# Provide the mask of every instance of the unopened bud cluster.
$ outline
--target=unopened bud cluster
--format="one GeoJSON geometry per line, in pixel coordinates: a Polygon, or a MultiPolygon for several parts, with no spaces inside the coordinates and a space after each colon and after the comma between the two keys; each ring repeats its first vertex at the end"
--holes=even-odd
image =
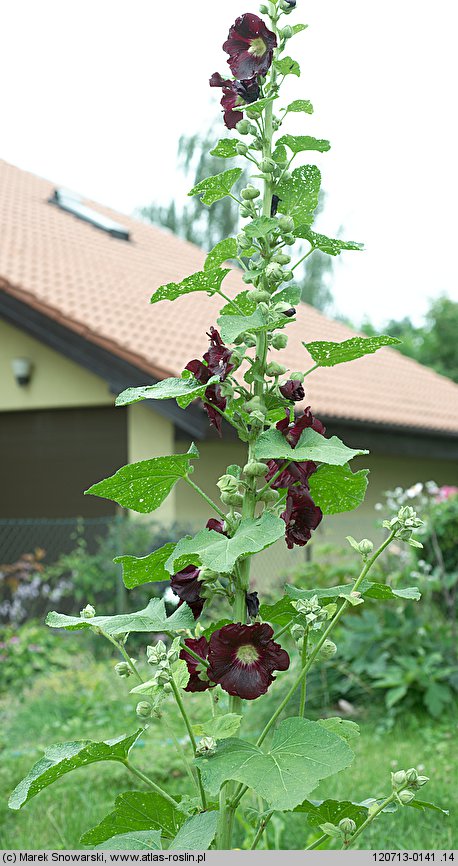
{"type": "Polygon", "coordinates": [[[396,534],[394,536],[416,547],[421,547],[422,545],[412,537],[414,531],[423,525],[424,522],[418,517],[416,512],[412,506],[402,506],[399,510],[396,516],[389,520],[383,521],[383,526],[396,534]]]}
{"type": "MultiPolygon", "coordinates": [[[[318,598],[316,595],[309,599],[301,599],[293,600],[291,604],[306,622],[306,627],[315,630],[319,630],[327,619],[333,614],[335,607],[331,605],[322,607],[318,602],[318,598]]],[[[294,635],[296,640],[302,636],[296,627],[294,635]]],[[[300,626],[302,633],[305,629],[300,626]]]]}
{"type": "Polygon", "coordinates": [[[429,781],[429,777],[420,775],[414,767],[409,769],[397,771],[391,774],[392,787],[398,802],[402,805],[408,805],[415,797],[415,793],[429,781]]]}

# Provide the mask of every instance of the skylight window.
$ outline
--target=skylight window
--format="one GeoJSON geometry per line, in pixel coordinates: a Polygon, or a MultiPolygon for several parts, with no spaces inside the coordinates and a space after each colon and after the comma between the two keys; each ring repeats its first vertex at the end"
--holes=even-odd
{"type": "Polygon", "coordinates": [[[49,202],[104,231],[113,237],[124,240],[129,241],[130,238],[128,229],[94,209],[83,204],[81,197],[72,191],[62,188],[54,190],[49,202]]]}

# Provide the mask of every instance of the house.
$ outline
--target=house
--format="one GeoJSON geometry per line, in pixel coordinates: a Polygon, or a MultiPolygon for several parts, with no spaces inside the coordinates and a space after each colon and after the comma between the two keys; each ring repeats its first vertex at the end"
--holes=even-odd
{"type": "MultiPolygon", "coordinates": [[[[203,251],[167,232],[86,201],[79,201],[54,184],[0,161],[0,521],[110,516],[117,506],[100,498],[84,497],[81,491],[126,463],[186,450],[193,439],[202,453],[195,470],[195,479],[208,493],[228,463],[245,463],[243,447],[226,430],[222,445],[210,429],[201,405],[193,404],[184,412],[171,401],[140,403],[124,408],[114,408],[114,396],[128,386],[150,383],[180,373],[190,358],[201,357],[207,346],[206,330],[216,322],[219,300],[198,292],[173,302],[147,303],[158,285],[179,280],[203,267],[203,251]]],[[[307,379],[306,404],[348,445],[370,449],[371,455],[354,460],[354,467],[370,467],[368,500],[357,512],[327,518],[320,529],[321,537],[343,539],[350,530],[357,537],[373,534],[375,504],[387,488],[433,479],[442,484],[458,484],[458,385],[387,347],[373,355],[333,368],[320,368],[307,379]]],[[[289,344],[283,356],[292,371],[310,366],[302,341],[348,339],[354,333],[305,304],[298,309],[296,323],[288,328],[289,344]]],[[[201,524],[210,516],[204,503],[185,485],[176,487],[158,512],[162,520],[201,524]]],[[[226,293],[242,289],[240,274],[233,270],[223,283],[226,293]]],[[[22,549],[28,536],[23,524],[22,549]]]]}

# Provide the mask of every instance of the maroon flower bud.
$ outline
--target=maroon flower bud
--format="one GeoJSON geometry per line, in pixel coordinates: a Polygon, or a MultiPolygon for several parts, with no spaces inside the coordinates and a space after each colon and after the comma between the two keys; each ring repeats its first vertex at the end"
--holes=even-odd
{"type": "Polygon", "coordinates": [[[290,444],[292,448],[295,448],[303,431],[308,428],[311,428],[322,435],[326,433],[326,429],[319,419],[315,418],[310,410],[310,406],[304,410],[303,414],[292,423],[290,423],[288,411],[286,417],[276,424],[276,429],[280,430],[290,444]]]}
{"type": "Polygon", "coordinates": [[[282,315],[288,317],[292,317],[296,315],[296,309],[293,307],[292,307],[287,310],[282,312],[282,315]]]}
{"type": "Polygon", "coordinates": [[[286,525],[286,530],[285,537],[288,548],[292,549],[294,545],[303,546],[311,539],[311,531],[317,528],[323,517],[321,509],[315,505],[308,491],[304,488],[291,488],[288,493],[285,511],[281,515],[286,525]]]}
{"type": "Polygon", "coordinates": [[[277,45],[276,35],[268,29],[263,21],[256,15],[252,13],[246,13],[236,19],[229,31],[227,40],[223,45],[223,50],[229,54],[228,64],[235,78],[243,80],[266,74],[272,62],[274,49],[277,45]]]}
{"type": "Polygon", "coordinates": [[[281,394],[288,400],[294,402],[301,401],[305,396],[305,392],[301,382],[298,380],[289,380],[279,388],[281,394]]]}
{"type": "MultiPolygon", "coordinates": [[[[188,692],[200,692],[215,687],[215,683],[210,682],[208,679],[201,679],[202,671],[199,670],[200,663],[184,649],[180,653],[180,658],[186,662],[190,676],[188,683],[184,690],[188,692]]],[[[184,643],[200,657],[206,660],[208,656],[209,646],[206,638],[202,636],[200,639],[186,639],[184,643]]]]}
{"type": "Polygon", "coordinates": [[[274,678],[272,674],[274,670],[286,671],[290,663],[288,653],[272,640],[273,630],[268,623],[248,625],[236,623],[224,626],[213,633],[210,639],[208,659],[210,663],[208,670],[208,676],[230,694],[249,700],[253,700],[266,693],[274,678]]]}
{"type": "Polygon", "coordinates": [[[253,592],[245,594],[247,611],[249,616],[253,618],[257,616],[259,612],[260,603],[259,602],[258,594],[255,590],[253,592]]]}
{"type": "Polygon", "coordinates": [[[200,573],[200,569],[192,565],[189,565],[171,577],[171,587],[173,591],[180,599],[180,604],[186,602],[192,610],[195,620],[199,617],[202,611],[205,600],[200,596],[201,586],[198,577],[200,573]]]}
{"type": "MultiPolygon", "coordinates": [[[[272,483],[271,486],[274,489],[297,487],[299,485],[308,489],[308,480],[312,474],[317,470],[317,464],[312,460],[301,462],[293,462],[288,465],[272,483]]],[[[279,469],[282,461],[268,460],[268,471],[265,477],[266,481],[270,481],[279,469]]]]}
{"type": "Polygon", "coordinates": [[[239,80],[223,79],[219,73],[215,72],[210,78],[209,83],[211,87],[222,87],[223,95],[220,103],[224,111],[224,121],[227,128],[231,129],[235,128],[238,122],[243,119],[243,113],[235,108],[240,106],[241,107],[254,102],[259,98],[260,91],[259,84],[256,78],[250,78],[247,80],[239,80]]]}
{"type": "Polygon", "coordinates": [[[273,217],[277,214],[278,206],[278,205],[281,200],[276,194],[272,195],[271,204],[271,210],[270,214],[272,218],[273,217]]]}
{"type": "Polygon", "coordinates": [[[210,518],[206,524],[206,528],[217,532],[227,537],[227,533],[224,529],[224,521],[213,518],[210,518]]]}
{"type": "MultiPolygon", "coordinates": [[[[230,362],[232,354],[231,350],[227,348],[221,339],[219,332],[212,326],[208,335],[210,339],[210,347],[203,357],[204,363],[196,358],[187,364],[185,369],[189,370],[200,383],[206,384],[212,376],[218,376],[222,382],[235,367],[230,362]]],[[[209,385],[205,392],[205,397],[209,404],[204,405],[211,425],[215,427],[220,437],[222,433],[222,418],[220,412],[225,410],[227,402],[218,385],[209,385]]]]}

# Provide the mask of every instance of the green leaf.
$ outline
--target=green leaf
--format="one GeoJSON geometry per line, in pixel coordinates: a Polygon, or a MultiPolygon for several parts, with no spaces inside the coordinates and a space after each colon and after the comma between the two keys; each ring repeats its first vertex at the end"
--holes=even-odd
{"type": "Polygon", "coordinates": [[[123,573],[122,575],[125,586],[129,589],[151,582],[169,581],[170,577],[164,566],[166,561],[174,550],[176,544],[168,543],[144,557],[138,557],[130,555],[122,555],[115,558],[113,562],[122,564],[123,573]]]}
{"type": "Polygon", "coordinates": [[[310,477],[309,484],[312,497],[315,503],[320,507],[324,514],[330,514],[339,513],[356,509],[364,500],[368,482],[367,478],[368,470],[363,470],[353,473],[347,463],[339,466],[331,465],[323,465],[310,477]]]}
{"type": "Polygon", "coordinates": [[[221,269],[215,266],[215,268],[197,272],[187,277],[178,283],[171,282],[160,287],[155,291],[150,300],[150,303],[154,303],[164,300],[172,301],[181,296],[191,293],[201,291],[207,292],[209,295],[213,295],[219,291],[223,280],[231,269],[221,269]]]}
{"type": "Polygon", "coordinates": [[[258,518],[250,518],[242,519],[233,538],[227,538],[214,530],[202,529],[195,537],[188,536],[180,540],[165,565],[168,571],[173,574],[187,564],[196,564],[208,567],[219,573],[231,573],[237,560],[242,557],[256,553],[268,547],[284,535],[284,522],[278,517],[269,512],[265,512],[258,518]]]}
{"type": "Polygon", "coordinates": [[[278,205],[278,211],[292,216],[296,226],[309,225],[313,222],[314,216],[318,203],[321,181],[321,174],[316,165],[303,165],[294,169],[289,179],[281,181],[276,187],[275,192],[280,198],[278,205]]]}
{"type": "Polygon", "coordinates": [[[222,619],[212,623],[203,631],[203,637],[204,635],[208,641],[212,634],[224,626],[230,624],[232,620],[226,619],[222,619]]]}
{"type": "Polygon", "coordinates": [[[308,100],[298,99],[290,103],[287,107],[287,112],[304,112],[308,114],[312,114],[314,109],[312,103],[308,100]]]}
{"type": "Polygon", "coordinates": [[[427,708],[429,713],[435,718],[439,718],[447,704],[451,703],[453,699],[451,690],[447,685],[437,682],[432,682],[428,687],[423,697],[424,703],[427,708]]]}
{"type": "Polygon", "coordinates": [[[293,74],[299,77],[300,75],[300,67],[297,61],[293,60],[290,56],[286,56],[278,60],[274,60],[274,65],[280,74],[283,75],[293,74]]]}
{"type": "Polygon", "coordinates": [[[299,23],[292,26],[293,34],[294,35],[295,35],[300,32],[306,30],[309,26],[306,24],[299,23]]]}
{"type": "MultiPolygon", "coordinates": [[[[416,586],[398,590],[390,587],[384,584],[376,583],[366,579],[359,585],[358,590],[362,596],[375,599],[386,600],[401,598],[412,600],[418,600],[421,596],[416,586]]],[[[324,588],[321,587],[317,588],[304,590],[288,584],[284,586],[286,594],[289,598],[296,599],[309,599],[316,595],[322,603],[334,600],[339,597],[346,598],[353,592],[353,584],[346,584],[324,588]]]]}
{"type": "Polygon", "coordinates": [[[425,801],[416,799],[407,804],[410,807],[418,809],[422,811],[429,810],[436,811],[443,814],[447,816],[450,814],[448,810],[443,809],[440,807],[432,803],[425,801]]]}
{"type": "Polygon", "coordinates": [[[235,780],[247,785],[263,798],[271,808],[285,810],[294,809],[317,785],[320,780],[332,775],[349,766],[353,758],[353,752],[341,738],[326,730],[316,722],[301,718],[290,718],[281,722],[274,733],[270,750],[266,753],[254,745],[243,740],[235,739],[223,740],[211,756],[202,756],[195,761],[201,772],[204,785],[211,795],[216,796],[222,784],[228,780],[235,780]]]}
{"type": "Polygon", "coordinates": [[[185,477],[191,470],[191,460],[199,456],[197,450],[193,444],[187,453],[163,457],[152,458],[121,467],[115,474],[91,486],[85,493],[112,500],[122,506],[133,510],[139,513],[149,513],[157,509],[166,498],[179,479],[185,477]]]}
{"type": "Polygon", "coordinates": [[[342,466],[354,457],[369,453],[364,450],[356,450],[349,448],[337,437],[326,438],[311,428],[307,428],[303,432],[294,450],[279,430],[273,429],[263,432],[255,444],[255,455],[257,459],[284,459],[298,461],[312,460],[332,465],[342,466]]]}
{"type": "Polygon", "coordinates": [[[210,271],[220,266],[230,259],[233,259],[237,257],[237,241],[233,238],[227,238],[218,242],[208,254],[204,264],[204,271],[210,271]]]}
{"type": "Polygon", "coordinates": [[[403,685],[390,689],[386,692],[385,699],[386,706],[390,709],[397,703],[404,698],[407,692],[407,686],[403,685]]]}
{"type": "Polygon", "coordinates": [[[369,814],[368,807],[354,803],[350,801],[340,801],[330,799],[322,801],[313,801],[307,800],[294,809],[295,812],[305,813],[307,822],[312,827],[319,827],[324,823],[338,824],[344,818],[351,818],[358,826],[366,820],[369,814]]]}
{"type": "Polygon", "coordinates": [[[322,234],[319,234],[311,230],[309,226],[305,225],[296,228],[295,233],[296,237],[307,239],[314,249],[318,249],[327,254],[334,256],[340,255],[343,250],[347,250],[360,251],[364,249],[364,245],[362,243],[332,239],[322,234]]]}
{"type": "Polygon", "coordinates": [[[144,830],[117,835],[96,846],[96,850],[119,850],[123,851],[134,850],[162,850],[160,831],[150,830],[144,830]]]}
{"type": "Polygon", "coordinates": [[[129,791],[116,797],[114,810],[109,814],[96,826],[84,834],[79,841],[83,844],[89,846],[95,846],[114,836],[131,832],[151,830],[160,831],[166,837],[170,839],[174,837],[185,820],[186,816],[160,795],[154,792],[145,792],[129,791]]]}
{"type": "MultiPolygon", "coordinates": [[[[257,306],[256,302],[252,298],[249,290],[244,290],[237,295],[234,299],[234,301],[244,315],[248,316],[255,312],[257,306]]],[[[220,310],[220,316],[234,315],[234,308],[232,304],[228,303],[220,310]]]]}
{"type": "Polygon", "coordinates": [[[303,344],[315,362],[317,366],[324,367],[332,366],[353,360],[375,352],[380,348],[386,346],[395,345],[400,343],[399,339],[386,335],[381,336],[367,337],[356,337],[340,342],[318,341],[303,344]]]}
{"type": "Polygon", "coordinates": [[[329,151],[331,146],[328,140],[317,139],[311,136],[295,136],[287,134],[278,139],[278,145],[283,144],[290,148],[293,153],[295,154],[306,151],[312,151],[325,152],[329,151]]]}
{"type": "Polygon", "coordinates": [[[272,301],[275,303],[285,302],[290,304],[294,307],[300,303],[301,299],[301,290],[300,286],[296,285],[290,285],[275,293],[272,297],[272,301]]]}
{"type": "Polygon", "coordinates": [[[260,99],[255,102],[243,107],[247,111],[248,115],[259,117],[263,112],[269,103],[272,103],[274,99],[278,98],[276,94],[275,96],[265,97],[260,99]]]}
{"type": "Polygon", "coordinates": [[[243,172],[241,168],[233,168],[213,176],[207,178],[201,181],[197,184],[189,191],[188,195],[191,196],[199,195],[201,202],[209,206],[229,194],[232,188],[243,172]]]}
{"type": "Polygon", "coordinates": [[[209,152],[212,156],[222,158],[232,158],[237,156],[237,140],[235,139],[225,138],[227,139],[220,139],[213,149],[209,152]]]}
{"type": "Polygon", "coordinates": [[[350,744],[354,743],[358,738],[360,734],[359,726],[354,722],[350,720],[346,720],[339,717],[333,717],[325,719],[319,719],[318,723],[322,725],[325,729],[334,733],[342,738],[350,744]]]}
{"type": "Polygon", "coordinates": [[[186,661],[179,659],[171,665],[171,670],[176,686],[180,689],[185,689],[189,682],[190,677],[190,673],[187,666],[186,661]]]}
{"type": "Polygon", "coordinates": [[[27,775],[17,786],[9,798],[9,807],[14,810],[20,809],[27,802],[42,790],[50,785],[62,776],[73,770],[86,765],[103,761],[126,761],[131,748],[144,730],[138,729],[133,735],[100,742],[94,742],[90,740],[74,741],[53,745],[46,749],[44,755],[32,768],[27,775]]]}
{"type": "Polygon", "coordinates": [[[254,219],[244,227],[244,233],[251,238],[260,238],[265,237],[270,233],[278,229],[279,225],[276,219],[266,216],[262,216],[254,219]]]}
{"type": "Polygon", "coordinates": [[[216,833],[218,815],[218,811],[208,811],[196,815],[189,818],[182,826],[179,830],[176,836],[169,846],[170,850],[207,850],[212,842],[216,833]]]}
{"type": "Polygon", "coordinates": [[[293,622],[297,619],[298,613],[291,603],[290,599],[284,596],[276,602],[272,604],[260,604],[259,614],[263,620],[283,626],[293,622]]]}
{"type": "Polygon", "coordinates": [[[272,158],[277,164],[283,165],[287,163],[288,159],[286,148],[282,145],[276,145],[272,154],[272,158]]]}
{"type": "Polygon", "coordinates": [[[225,314],[220,316],[217,321],[220,328],[221,337],[224,342],[232,343],[243,333],[249,331],[258,331],[268,326],[267,322],[260,310],[256,310],[251,315],[247,316],[233,315],[225,314]]]}
{"type": "Polygon", "coordinates": [[[370,581],[366,581],[363,587],[365,596],[371,598],[383,600],[388,600],[396,598],[400,598],[408,600],[413,600],[417,601],[421,599],[421,594],[418,588],[414,586],[401,589],[393,588],[385,584],[370,581]]]}
{"type": "Polygon", "coordinates": [[[122,406],[132,404],[145,399],[154,399],[159,400],[185,398],[190,402],[198,397],[202,397],[207,387],[215,382],[219,381],[219,376],[213,376],[207,383],[203,385],[194,378],[176,378],[174,377],[162,380],[152,385],[129,388],[119,394],[115,402],[115,406],[122,406]]]}
{"type": "Polygon", "coordinates": [[[112,636],[121,635],[132,632],[154,632],[177,631],[182,629],[193,628],[195,624],[194,616],[187,604],[182,604],[171,616],[167,618],[164,599],[152,598],[144,609],[131,613],[109,616],[97,616],[87,619],[80,617],[70,616],[53,611],[46,616],[46,624],[53,628],[64,628],[70,630],[84,629],[97,627],[107,634],[112,636]]]}
{"type": "Polygon", "coordinates": [[[203,737],[211,737],[217,740],[225,739],[235,735],[240,726],[242,716],[233,713],[229,713],[224,715],[212,717],[207,721],[193,726],[193,730],[195,735],[203,737]]]}

